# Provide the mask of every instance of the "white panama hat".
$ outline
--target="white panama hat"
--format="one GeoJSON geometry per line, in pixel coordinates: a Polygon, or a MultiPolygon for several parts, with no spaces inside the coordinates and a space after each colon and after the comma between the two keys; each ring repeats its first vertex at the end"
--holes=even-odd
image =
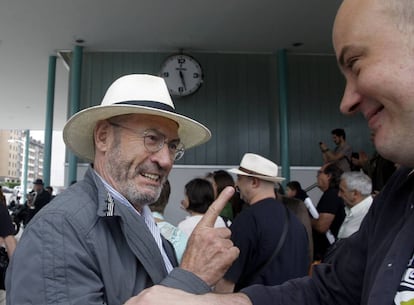
{"type": "Polygon", "coordinates": [[[186,149],[199,145],[208,141],[211,137],[211,133],[207,127],[192,119],[179,114],[175,112],[175,108],[163,78],[155,76],[142,74],[134,74],[121,77],[113,82],[107,91],[100,105],[87,108],[73,115],[67,122],[63,130],[63,138],[65,143],[70,150],[79,157],[93,162],[95,153],[94,147],[93,132],[97,122],[101,120],[107,119],[115,116],[129,114],[144,114],[160,116],[173,120],[178,123],[178,135],[186,149]]]}
{"type": "Polygon", "coordinates": [[[228,171],[235,174],[240,175],[255,177],[263,180],[270,181],[276,183],[286,179],[282,177],[278,177],[278,165],[267,159],[259,155],[251,153],[246,153],[243,157],[240,164],[239,168],[228,169],[228,171]]]}

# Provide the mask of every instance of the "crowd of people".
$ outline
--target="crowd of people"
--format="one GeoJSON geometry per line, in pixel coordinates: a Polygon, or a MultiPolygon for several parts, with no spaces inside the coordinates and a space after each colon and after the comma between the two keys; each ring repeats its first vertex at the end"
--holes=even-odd
{"type": "MultiPolygon", "coordinates": [[[[131,205],[125,212],[132,209],[138,215],[143,216],[144,223],[152,236],[158,238],[157,248],[165,251],[160,253],[168,274],[178,265],[183,262],[183,256],[191,235],[218,196],[228,187],[237,189],[225,203],[219,215],[211,226],[215,228],[229,228],[231,245],[238,248],[239,254],[219,280],[214,283],[214,291],[218,293],[237,292],[254,284],[269,285],[279,285],[291,279],[303,277],[311,273],[315,262],[330,262],[333,253],[338,250],[342,240],[357,232],[373,201],[373,188],[370,177],[361,170],[353,171],[348,167],[346,171],[342,170],[337,160],[326,160],[317,173],[317,185],[323,193],[318,203],[314,204],[298,180],[286,182],[286,191],[282,185],[284,178],[278,176],[278,166],[274,162],[254,153],[245,153],[239,167],[228,170],[218,170],[190,180],[185,184],[181,206],[189,215],[175,226],[167,221],[164,216],[164,211],[169,201],[171,186],[165,175],[161,180],[162,169],[143,164],[137,169],[147,171],[138,174],[149,180],[143,184],[150,190],[149,194],[135,199],[139,206],[131,205]],[[149,201],[158,196],[158,200],[148,205],[153,219],[149,217],[146,205],[141,203],[142,199],[149,201]],[[154,179],[161,182],[158,188],[153,187],[154,179]]],[[[23,217],[25,226],[54,196],[52,187],[45,187],[41,178],[33,182],[33,189],[27,196],[27,200],[20,212],[23,217]]],[[[128,188],[121,194],[110,185],[95,171],[107,191],[105,215],[113,217],[117,199],[127,206],[128,200],[123,196],[132,196],[128,188]]],[[[8,253],[13,253],[16,243],[8,222],[3,222],[2,234],[8,253]]],[[[133,131],[112,118],[109,125],[129,131],[133,131]]],[[[143,143],[151,148],[158,131],[154,128],[153,135],[143,143]]],[[[172,161],[179,152],[173,150],[180,145],[174,143],[168,152],[172,161]]],[[[193,293],[192,289],[171,282],[172,287],[184,289],[193,293]]],[[[30,241],[26,241],[31,247],[37,245],[30,241]]],[[[122,173],[110,173],[118,178],[122,173]]],[[[78,232],[70,238],[80,238],[78,232]]],[[[334,142],[343,143],[336,138],[334,134],[334,142]]],[[[327,149],[321,144],[322,153],[327,149]]],[[[68,217],[66,210],[61,217],[68,217]]],[[[151,276],[153,271],[149,271],[146,276],[151,276]]],[[[68,235],[60,231],[61,236],[68,235]]],[[[55,245],[55,241],[50,241],[51,245],[55,245]]]]}
{"type": "MultiPolygon", "coordinates": [[[[414,62],[412,55],[413,2],[402,0],[344,0],[336,16],[333,32],[333,42],[339,66],[346,79],[346,86],[340,109],[345,114],[362,113],[373,133],[373,141],[379,154],[399,167],[377,195],[378,188],[374,188],[375,196],[368,213],[357,232],[346,238],[332,255],[327,263],[320,264],[313,268],[312,276],[288,281],[281,285],[270,286],[258,285],[250,286],[235,294],[213,294],[195,295],[157,285],[144,291],[136,299],[138,304],[154,305],[161,304],[194,304],[198,305],[207,304],[340,304],[380,304],[411,304],[414,298],[414,291],[412,283],[413,255],[414,244],[412,239],[413,221],[413,172],[414,160],[410,138],[412,128],[413,116],[412,66],[414,62]]],[[[339,190],[347,205],[351,202],[352,197],[348,198],[349,184],[346,179],[339,190]]],[[[350,205],[346,217],[354,217],[354,207],[350,205]]],[[[354,190],[363,194],[362,190],[354,190]]]]}
{"type": "Polygon", "coordinates": [[[339,65],[347,83],[340,110],[346,114],[362,112],[368,122],[377,152],[394,166],[391,177],[383,171],[377,153],[370,159],[362,153],[353,156],[343,129],[333,129],[332,134],[336,148],[331,151],[325,143],[320,143],[323,163],[315,176],[322,195],[317,203],[313,203],[297,180],[286,183],[286,194],[281,196],[280,186],[284,179],[278,175],[278,166],[273,161],[254,153],[246,153],[237,168],[192,179],[184,188],[182,206],[191,214],[176,227],[166,222],[162,214],[169,197],[168,175],[174,162],[183,156],[185,150],[208,141],[211,135],[207,127],[176,112],[164,81],[158,77],[146,75],[126,75],[115,81],[109,88],[100,105],[80,111],[67,121],[63,132],[66,145],[77,155],[91,164],[85,176],[47,204],[40,198],[50,197],[39,180],[28,206],[34,211],[18,245],[9,237],[13,235],[4,205],[0,204],[1,234],[11,259],[6,276],[7,304],[125,304],[129,305],[278,304],[368,304],[408,304],[414,300],[412,280],[414,245],[411,236],[414,227],[413,178],[414,161],[410,140],[413,108],[412,73],[412,16],[406,13],[414,10],[410,0],[344,0],[335,19],[333,41],[339,65]],[[161,207],[151,211],[150,206],[157,200],[161,207]]]}

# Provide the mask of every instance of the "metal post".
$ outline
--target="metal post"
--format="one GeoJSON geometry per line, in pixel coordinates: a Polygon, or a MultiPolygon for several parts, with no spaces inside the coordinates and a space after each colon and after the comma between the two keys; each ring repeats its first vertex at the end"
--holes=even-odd
{"type": "Polygon", "coordinates": [[[278,59],[279,99],[280,103],[279,119],[280,121],[280,143],[282,170],[282,176],[286,179],[284,185],[288,181],[290,181],[290,172],[289,149],[289,144],[288,121],[288,108],[287,85],[287,78],[286,55],[286,50],[282,49],[277,51],[278,59]]]}
{"type": "Polygon", "coordinates": [[[51,160],[53,126],[54,103],[55,87],[56,63],[56,56],[50,56],[49,59],[48,77],[47,98],[46,120],[44,140],[45,141],[44,152],[43,175],[43,180],[46,185],[50,185],[51,164],[51,160]]]}
{"type": "Polygon", "coordinates": [[[23,199],[23,203],[25,202],[27,193],[27,188],[28,168],[29,153],[30,139],[30,130],[25,130],[25,145],[24,162],[23,181],[23,186],[22,184],[23,191],[22,189],[23,199]]]}
{"type": "MultiPolygon", "coordinates": [[[[82,54],[83,46],[75,46],[72,59],[70,71],[70,98],[69,113],[69,117],[79,111],[80,105],[80,98],[81,76],[82,58],[82,54]]],[[[72,152],[68,151],[68,185],[73,181],[77,180],[77,158],[72,152]]]]}

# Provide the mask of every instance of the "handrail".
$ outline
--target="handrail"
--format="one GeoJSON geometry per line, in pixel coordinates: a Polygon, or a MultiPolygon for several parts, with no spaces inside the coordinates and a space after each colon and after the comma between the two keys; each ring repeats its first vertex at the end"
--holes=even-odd
{"type": "Polygon", "coordinates": [[[310,191],[318,186],[318,184],[316,181],[315,183],[311,185],[304,189],[305,192],[309,192],[310,191]]]}

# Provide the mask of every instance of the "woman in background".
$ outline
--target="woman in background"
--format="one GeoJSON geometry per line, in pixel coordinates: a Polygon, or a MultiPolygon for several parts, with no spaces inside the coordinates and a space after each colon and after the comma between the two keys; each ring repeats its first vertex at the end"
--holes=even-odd
{"type": "Polygon", "coordinates": [[[311,199],[307,194],[302,188],[300,183],[297,181],[290,181],[286,186],[286,196],[290,198],[295,198],[300,200],[303,201],[308,210],[309,214],[311,215],[313,219],[317,219],[319,218],[319,214],[316,209],[311,199]]]}
{"type": "MultiPolygon", "coordinates": [[[[218,171],[211,172],[206,175],[206,179],[212,182],[213,186],[215,189],[215,195],[216,197],[221,193],[223,189],[229,186],[235,187],[235,183],[233,178],[231,174],[224,170],[216,170],[218,171]]],[[[236,191],[219,215],[223,217],[227,220],[233,221],[236,216],[240,213],[243,207],[247,206],[240,197],[240,194],[236,191]]]]}
{"type": "MultiPolygon", "coordinates": [[[[178,228],[180,229],[189,236],[190,236],[193,230],[214,200],[215,200],[215,194],[214,189],[212,185],[208,180],[200,178],[196,178],[188,182],[185,186],[185,196],[181,203],[182,207],[190,214],[186,219],[182,221],[178,224],[178,228]]],[[[227,227],[222,217],[218,217],[215,224],[215,227],[227,227]]]]}

